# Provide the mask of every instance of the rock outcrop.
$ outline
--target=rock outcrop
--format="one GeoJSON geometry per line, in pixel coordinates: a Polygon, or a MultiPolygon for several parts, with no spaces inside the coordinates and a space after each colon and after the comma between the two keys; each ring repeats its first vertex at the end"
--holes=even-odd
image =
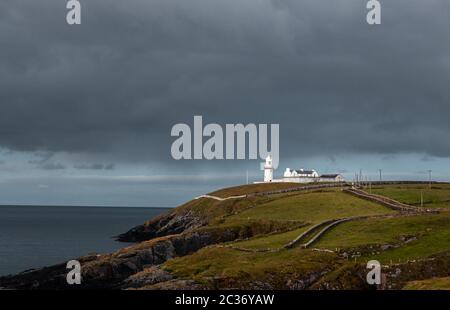
{"type": "Polygon", "coordinates": [[[82,266],[82,286],[69,286],[66,282],[66,276],[67,272],[65,264],[61,264],[36,270],[32,270],[21,274],[0,278],[0,287],[18,289],[74,289],[81,288],[85,289],[96,288],[123,288],[124,284],[137,279],[128,277],[135,275],[149,267],[159,265],[172,258],[190,254],[204,247],[215,244],[248,238],[258,234],[262,234],[291,229],[301,224],[293,222],[288,223],[267,221],[250,221],[245,225],[217,228],[204,227],[193,231],[151,239],[125,248],[111,254],[78,258],[82,266]]]}
{"type": "Polygon", "coordinates": [[[151,220],[141,225],[137,226],[126,232],[116,237],[117,240],[123,242],[140,242],[159,237],[191,231],[207,224],[207,220],[189,211],[187,212],[177,212],[173,210],[168,213],[158,216],[151,220]]]}

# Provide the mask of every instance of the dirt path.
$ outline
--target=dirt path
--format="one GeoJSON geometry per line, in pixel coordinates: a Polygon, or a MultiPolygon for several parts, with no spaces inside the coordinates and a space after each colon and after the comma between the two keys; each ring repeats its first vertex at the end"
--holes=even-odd
{"type": "Polygon", "coordinates": [[[248,195],[231,196],[224,198],[219,197],[210,195],[202,195],[195,198],[193,199],[197,199],[206,198],[213,199],[219,201],[223,201],[227,200],[234,199],[246,198],[247,196],[248,195]]]}

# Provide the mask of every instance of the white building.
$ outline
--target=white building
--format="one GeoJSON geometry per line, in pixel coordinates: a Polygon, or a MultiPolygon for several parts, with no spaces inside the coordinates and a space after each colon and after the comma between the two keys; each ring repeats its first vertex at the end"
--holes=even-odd
{"type": "Polygon", "coordinates": [[[319,176],[318,172],[314,169],[308,170],[303,169],[295,170],[288,168],[286,168],[282,179],[274,179],[274,171],[272,158],[270,155],[266,157],[264,165],[264,177],[263,182],[253,182],[257,183],[288,182],[297,183],[328,182],[326,183],[335,182],[346,182],[343,176],[339,174],[324,174],[319,176]]]}
{"type": "Polygon", "coordinates": [[[314,170],[306,170],[302,169],[296,170],[291,170],[290,168],[286,168],[286,169],[283,176],[284,178],[297,177],[315,178],[319,177],[319,174],[314,170]]]}
{"type": "Polygon", "coordinates": [[[283,182],[304,183],[316,182],[319,181],[319,174],[314,170],[305,170],[303,169],[295,170],[288,168],[287,167],[283,175],[283,182]]]}
{"type": "MultiPolygon", "coordinates": [[[[335,182],[346,182],[343,176],[339,174],[324,174],[319,176],[318,172],[313,169],[309,170],[301,169],[297,170],[286,168],[282,179],[274,179],[274,172],[272,160],[272,156],[268,155],[265,161],[264,168],[264,183],[279,182],[305,183],[322,182],[328,182],[326,183],[335,182]]],[[[260,182],[254,182],[257,183],[262,183],[260,182]]]]}
{"type": "Polygon", "coordinates": [[[325,174],[320,176],[320,182],[345,182],[345,181],[344,177],[340,174],[325,174]]]}

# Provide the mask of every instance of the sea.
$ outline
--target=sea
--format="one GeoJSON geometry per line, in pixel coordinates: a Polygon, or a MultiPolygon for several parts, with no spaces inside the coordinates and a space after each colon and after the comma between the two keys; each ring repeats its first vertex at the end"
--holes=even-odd
{"type": "Polygon", "coordinates": [[[115,241],[113,237],[125,232],[137,225],[170,210],[166,208],[105,207],[40,206],[0,206],[0,276],[21,272],[25,270],[47,266],[68,261],[84,255],[96,253],[109,253],[130,244],[115,241]]]}

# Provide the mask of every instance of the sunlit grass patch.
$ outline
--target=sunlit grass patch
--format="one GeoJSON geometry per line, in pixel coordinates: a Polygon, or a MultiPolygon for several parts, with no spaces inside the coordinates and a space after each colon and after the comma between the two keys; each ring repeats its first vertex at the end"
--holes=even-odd
{"type": "Polygon", "coordinates": [[[394,185],[385,185],[372,187],[372,193],[388,197],[403,203],[417,206],[421,206],[422,196],[423,194],[423,206],[431,208],[441,207],[442,208],[450,208],[450,184],[432,184],[431,189],[428,184],[396,184],[394,185]]]}
{"type": "Polygon", "coordinates": [[[384,263],[404,261],[411,259],[423,258],[437,253],[444,252],[450,249],[450,215],[446,214],[435,214],[431,215],[420,215],[404,217],[386,218],[377,218],[354,221],[341,224],[327,232],[315,245],[315,247],[331,249],[342,249],[366,246],[369,245],[396,245],[397,247],[383,251],[378,254],[365,257],[363,259],[376,259],[384,263]],[[407,236],[408,242],[402,242],[402,237],[407,236]]]}
{"type": "Polygon", "coordinates": [[[302,221],[310,223],[318,223],[325,220],[355,216],[391,214],[395,212],[380,205],[375,203],[360,199],[337,190],[331,190],[327,191],[316,191],[283,197],[251,208],[228,218],[227,221],[235,221],[253,219],[292,220],[302,221]]]}
{"type": "Polygon", "coordinates": [[[403,288],[405,290],[450,290],[450,277],[445,277],[441,278],[434,278],[425,280],[408,282],[403,288]]]}

